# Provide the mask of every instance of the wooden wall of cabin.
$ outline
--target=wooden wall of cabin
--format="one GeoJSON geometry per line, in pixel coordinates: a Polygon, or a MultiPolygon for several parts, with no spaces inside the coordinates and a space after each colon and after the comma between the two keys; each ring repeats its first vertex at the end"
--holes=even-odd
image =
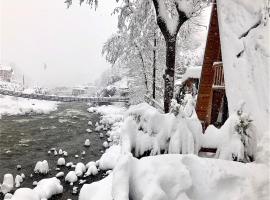
{"type": "Polygon", "coordinates": [[[214,78],[214,74],[213,63],[215,62],[222,61],[221,54],[219,31],[218,23],[217,10],[216,4],[214,2],[211,15],[209,28],[206,45],[203,65],[202,68],[202,72],[201,76],[199,89],[196,106],[196,110],[198,118],[200,119],[204,127],[205,129],[211,121],[212,96],[212,89],[214,78]]]}

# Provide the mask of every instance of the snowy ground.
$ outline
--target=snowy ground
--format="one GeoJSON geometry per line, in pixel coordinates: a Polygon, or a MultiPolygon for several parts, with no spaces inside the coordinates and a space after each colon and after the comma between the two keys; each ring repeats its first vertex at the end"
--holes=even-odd
{"type": "Polygon", "coordinates": [[[1,115],[22,115],[31,113],[44,114],[48,114],[48,113],[56,110],[57,108],[58,102],[54,102],[38,100],[15,97],[0,95],[0,117],[1,119],[1,115]]]}
{"type": "MultiPolygon", "coordinates": [[[[216,138],[209,135],[205,138],[198,135],[194,134],[194,130],[198,133],[202,134],[199,129],[196,117],[191,114],[192,110],[186,108],[179,119],[172,114],[161,114],[156,109],[152,108],[146,104],[135,105],[131,107],[126,111],[117,112],[112,107],[90,108],[89,111],[96,111],[104,114],[104,120],[109,116],[109,120],[101,125],[106,127],[106,122],[115,123],[115,128],[107,133],[111,142],[108,148],[99,161],[99,168],[105,170],[113,170],[113,173],[101,181],[90,184],[85,184],[80,193],[79,200],[110,200],[114,199],[125,200],[131,199],[136,200],[144,199],[149,200],[156,199],[165,200],[187,200],[218,199],[222,200],[229,199],[268,199],[270,194],[269,189],[269,166],[266,159],[263,164],[254,162],[247,164],[231,161],[226,157],[220,157],[223,159],[217,159],[201,158],[195,155],[176,155],[179,153],[189,153],[196,154],[196,143],[198,148],[204,145],[210,145],[205,142],[205,139],[209,139],[216,145],[220,144],[215,142],[216,138]],[[163,152],[178,153],[176,154],[161,155],[145,157],[139,160],[134,157],[149,154],[155,155],[163,152]],[[123,121],[121,122],[121,115],[123,115],[123,121]]],[[[228,122],[221,134],[225,138],[231,138],[233,124],[236,120],[233,116],[228,122]]],[[[232,150],[238,152],[239,149],[228,150],[226,147],[224,151],[229,156],[232,150]]],[[[234,143],[239,140],[228,140],[228,144],[234,143]]]]}

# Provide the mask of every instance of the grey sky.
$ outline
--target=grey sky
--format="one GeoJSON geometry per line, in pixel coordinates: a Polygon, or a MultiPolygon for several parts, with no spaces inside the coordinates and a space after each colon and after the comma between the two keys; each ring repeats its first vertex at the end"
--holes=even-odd
{"type": "Polygon", "coordinates": [[[110,66],[101,55],[101,49],[103,44],[106,40],[116,29],[117,17],[110,14],[115,6],[115,0],[109,0],[102,4],[101,2],[96,12],[87,5],[79,6],[76,0],[74,0],[73,6],[67,10],[63,0],[0,0],[0,15],[1,31],[0,29],[1,38],[0,42],[1,52],[0,63],[13,63],[37,84],[46,86],[75,85],[94,81],[104,70],[110,66]],[[48,66],[44,71],[44,62],[48,66]]]}

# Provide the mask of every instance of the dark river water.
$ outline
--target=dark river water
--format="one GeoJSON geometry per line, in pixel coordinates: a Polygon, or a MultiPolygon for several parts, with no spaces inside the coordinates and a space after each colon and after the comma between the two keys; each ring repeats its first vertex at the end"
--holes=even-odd
{"type": "MultiPolygon", "coordinates": [[[[68,152],[68,156],[65,157],[66,161],[75,163],[82,162],[85,164],[90,161],[95,161],[99,159],[102,154],[103,149],[102,144],[104,140],[100,138],[98,134],[94,131],[94,127],[88,125],[88,120],[92,121],[93,125],[101,118],[98,114],[86,112],[88,107],[86,104],[78,103],[63,103],[58,105],[58,110],[49,114],[45,115],[9,116],[3,116],[0,120],[0,180],[2,183],[4,174],[8,173],[12,173],[14,177],[18,174],[24,173],[26,177],[25,181],[20,186],[33,188],[32,183],[41,179],[55,176],[59,171],[56,170],[56,165],[57,161],[60,156],[49,155],[48,152],[51,148],[61,149],[68,152]],[[46,159],[49,163],[50,171],[48,175],[44,176],[34,174],[34,168],[37,161],[41,161],[46,159]],[[85,139],[90,139],[91,143],[91,147],[83,147],[85,139]],[[91,128],[94,132],[90,133],[85,132],[87,128],[91,128]],[[21,165],[23,169],[17,170],[16,165],[21,165]],[[86,151],[86,155],[81,155],[82,151],[86,151]],[[75,158],[75,155],[79,155],[79,158],[75,158]],[[34,177],[29,177],[31,173],[34,177]]],[[[61,199],[65,200],[69,198],[73,200],[78,199],[78,195],[71,194],[72,187],[65,183],[62,177],[61,181],[64,186],[64,193],[56,196],[50,199],[61,199]]],[[[96,177],[89,177],[85,180],[89,183],[100,179],[105,176],[104,172],[100,172],[96,177]]],[[[70,170],[65,167],[61,167],[61,171],[65,172],[65,174],[70,170]]],[[[0,195],[0,199],[3,199],[3,195],[0,195]]],[[[75,185],[80,187],[77,182],[75,185]]]]}

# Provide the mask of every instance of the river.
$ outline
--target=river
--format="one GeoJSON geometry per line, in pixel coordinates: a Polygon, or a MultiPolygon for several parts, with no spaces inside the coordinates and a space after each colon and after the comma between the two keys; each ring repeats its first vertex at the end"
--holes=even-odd
{"type": "MultiPolygon", "coordinates": [[[[99,120],[100,116],[95,113],[91,113],[87,112],[87,105],[82,103],[60,103],[57,110],[49,114],[37,115],[9,116],[3,116],[0,120],[0,179],[2,182],[4,174],[8,173],[12,173],[14,177],[18,174],[24,173],[27,177],[21,185],[21,187],[28,187],[33,188],[32,183],[43,178],[52,177],[59,172],[56,168],[56,164],[59,157],[47,152],[52,148],[61,149],[68,152],[68,156],[65,158],[67,162],[71,162],[76,163],[81,162],[85,163],[98,160],[102,154],[103,149],[102,144],[104,140],[99,137],[99,134],[95,133],[94,128],[95,127],[87,125],[89,120],[93,122],[93,126],[99,120]],[[50,170],[49,174],[45,176],[34,174],[34,168],[37,161],[41,161],[43,160],[47,160],[49,164],[50,170]],[[85,139],[90,139],[91,143],[91,147],[85,147],[83,146],[85,139]],[[85,132],[87,128],[91,128],[94,132],[90,133],[85,132]],[[22,169],[17,171],[17,165],[21,165],[22,169]],[[86,151],[86,155],[81,155],[82,151],[86,151]],[[75,155],[79,155],[79,158],[75,158],[75,155]],[[32,178],[29,174],[33,174],[32,178]]],[[[78,195],[71,194],[72,188],[61,179],[61,181],[64,186],[64,193],[56,196],[50,199],[66,200],[69,198],[73,200],[78,199],[78,195]]],[[[105,176],[104,172],[100,172],[97,176],[88,178],[86,184],[100,179],[105,176]]],[[[61,167],[61,171],[65,172],[65,174],[70,170],[65,167],[61,167]]],[[[0,195],[0,199],[3,200],[3,195],[0,195]]],[[[78,183],[74,186],[79,186],[78,183]]]]}

